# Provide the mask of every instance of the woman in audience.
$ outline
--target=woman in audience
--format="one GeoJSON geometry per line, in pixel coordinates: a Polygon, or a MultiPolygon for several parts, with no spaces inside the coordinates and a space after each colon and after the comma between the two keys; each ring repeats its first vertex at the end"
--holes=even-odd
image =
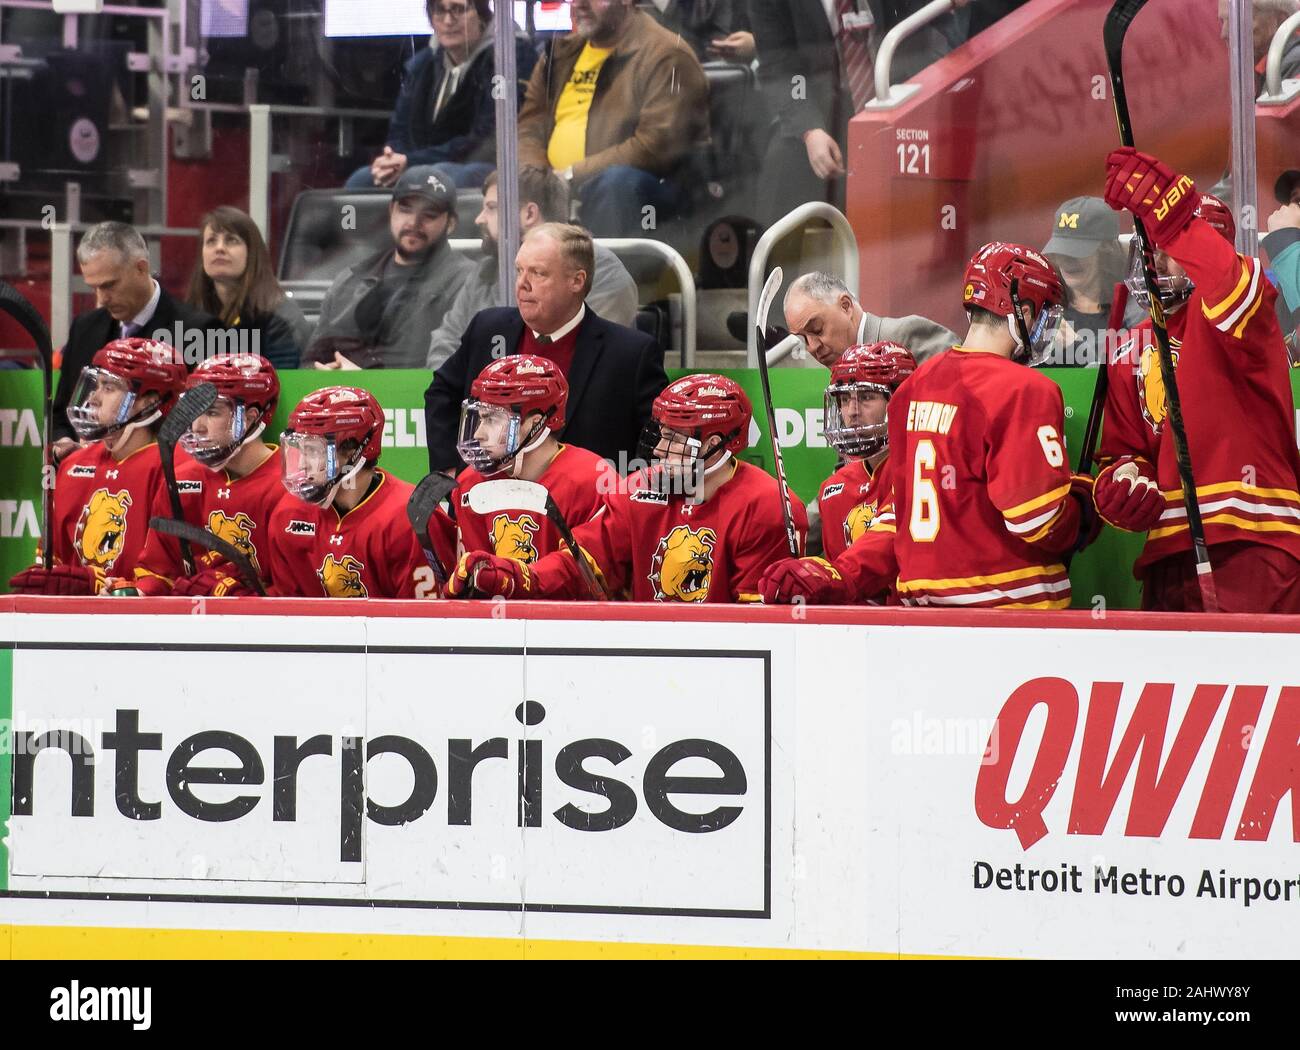
{"type": "Polygon", "coordinates": [[[259,229],[248,215],[234,207],[219,206],[204,216],[200,224],[200,249],[186,301],[218,317],[225,325],[248,335],[230,349],[260,355],[268,359],[277,370],[298,368],[302,351],[312,331],[300,307],[286,296],[274,275],[270,255],[259,229]]]}

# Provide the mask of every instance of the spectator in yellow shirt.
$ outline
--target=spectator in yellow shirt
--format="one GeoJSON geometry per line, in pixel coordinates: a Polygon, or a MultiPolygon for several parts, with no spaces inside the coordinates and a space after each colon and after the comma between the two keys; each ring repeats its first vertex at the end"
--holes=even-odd
{"type": "Polygon", "coordinates": [[[564,179],[581,204],[581,221],[597,236],[635,235],[654,228],[678,214],[685,197],[677,175],[689,151],[708,140],[707,81],[691,48],[634,7],[632,0],[573,0],[574,32],[557,40],[533,70],[519,118],[519,163],[551,168],[564,179]]]}

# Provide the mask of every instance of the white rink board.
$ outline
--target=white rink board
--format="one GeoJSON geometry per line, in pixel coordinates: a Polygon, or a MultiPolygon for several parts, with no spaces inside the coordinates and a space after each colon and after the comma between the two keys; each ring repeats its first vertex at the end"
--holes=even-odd
{"type": "MultiPolygon", "coordinates": [[[[300,617],[0,616],[0,637],[13,641],[13,729],[81,731],[94,751],[93,815],[71,816],[73,779],[68,755],[48,750],[31,761],[33,792],[8,821],[9,867],[0,923],[444,935],[954,955],[1141,957],[1293,956],[1300,863],[1292,829],[1295,726],[1286,634],[764,623],[300,617]],[[184,740],[216,731],[244,739],[264,768],[245,783],[179,783],[166,769],[184,740]],[[138,711],[139,733],[161,734],[133,763],[137,800],[158,805],[159,819],[131,819],[120,812],[120,751],[103,743],[122,711],[138,711]],[[1203,870],[1259,889],[1292,881],[1291,900],[1232,900],[1198,894],[1203,870]],[[980,878],[1020,868],[1066,874],[1066,890],[976,888],[980,878]],[[282,766],[287,742],[329,741],[329,752],[300,759],[293,820],[284,809],[282,766]],[[227,820],[198,819],[177,798],[218,805],[242,796],[256,799],[246,814],[227,820]],[[343,741],[358,739],[375,752],[350,781],[343,741]],[[1116,892],[1094,886],[1097,868],[1116,871],[1116,892]]],[[[193,767],[240,767],[235,752],[209,749],[190,760],[193,767]]]]}

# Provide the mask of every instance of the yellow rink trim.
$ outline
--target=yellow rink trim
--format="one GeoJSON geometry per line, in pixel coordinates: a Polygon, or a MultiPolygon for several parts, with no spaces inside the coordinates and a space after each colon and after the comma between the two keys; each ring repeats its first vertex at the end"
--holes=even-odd
{"type": "Polygon", "coordinates": [[[0,925],[0,959],[278,959],[506,959],[557,960],[593,959],[612,960],[655,959],[703,960],[718,959],[898,959],[897,953],[829,951],[768,948],[513,938],[456,937],[395,934],[356,934],[48,926],[0,925]]]}

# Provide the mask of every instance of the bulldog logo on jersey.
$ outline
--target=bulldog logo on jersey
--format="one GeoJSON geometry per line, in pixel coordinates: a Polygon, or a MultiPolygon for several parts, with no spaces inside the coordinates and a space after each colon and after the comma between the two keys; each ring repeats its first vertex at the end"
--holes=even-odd
{"type": "Polygon", "coordinates": [[[677,525],[659,543],[652,561],[652,570],[648,578],[655,588],[655,599],[661,601],[704,602],[708,596],[713,568],[713,552],[716,542],[716,534],[712,528],[691,529],[688,525],[677,525]]]}
{"type": "Polygon", "coordinates": [[[210,513],[207,527],[213,534],[229,543],[246,556],[255,567],[259,567],[256,548],[251,539],[251,532],[257,527],[248,514],[238,511],[233,517],[220,510],[215,510],[210,513]]]}
{"type": "Polygon", "coordinates": [[[846,546],[850,546],[868,530],[876,514],[876,502],[858,504],[851,510],[843,524],[844,539],[846,546]]]}
{"type": "MultiPolygon", "coordinates": [[[[1167,414],[1167,406],[1165,386],[1160,366],[1158,350],[1154,347],[1143,347],[1137,373],[1138,392],[1144,418],[1151,427],[1154,433],[1159,434],[1167,414]]],[[[1178,363],[1179,353],[1171,350],[1172,363],[1176,369],[1178,363]]]]}
{"type": "Polygon", "coordinates": [[[96,566],[110,571],[124,549],[127,524],[127,510],[132,504],[132,497],[126,489],[111,494],[107,488],[100,488],[92,494],[82,512],[75,529],[75,543],[83,564],[96,566]]]}
{"type": "Polygon", "coordinates": [[[361,573],[364,569],[364,565],[351,555],[346,555],[341,559],[336,559],[333,553],[329,553],[325,558],[317,574],[327,597],[336,598],[368,598],[368,591],[361,579],[361,573]]]}
{"type": "Polygon", "coordinates": [[[494,554],[525,564],[531,564],[539,557],[533,539],[539,530],[540,526],[532,515],[522,514],[513,519],[507,514],[503,513],[494,516],[491,527],[491,537],[494,554]]]}

